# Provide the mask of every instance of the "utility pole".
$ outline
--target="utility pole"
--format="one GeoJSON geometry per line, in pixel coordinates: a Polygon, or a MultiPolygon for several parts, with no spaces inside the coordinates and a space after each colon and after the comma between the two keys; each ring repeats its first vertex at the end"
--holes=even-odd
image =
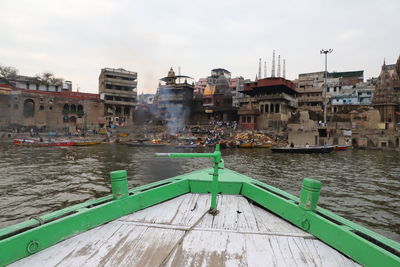
{"type": "Polygon", "coordinates": [[[324,82],[323,97],[324,115],[324,126],[327,126],[327,118],[326,120],[327,112],[327,107],[328,101],[326,93],[327,93],[327,55],[330,53],[332,53],[333,49],[329,49],[327,50],[321,49],[320,52],[320,54],[325,54],[325,69],[324,82]]]}

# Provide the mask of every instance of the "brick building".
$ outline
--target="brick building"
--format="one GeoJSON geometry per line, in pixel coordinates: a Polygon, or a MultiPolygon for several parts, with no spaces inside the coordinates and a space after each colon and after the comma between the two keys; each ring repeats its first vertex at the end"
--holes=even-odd
{"type": "Polygon", "coordinates": [[[65,91],[54,92],[19,88],[3,82],[0,86],[0,128],[33,128],[47,131],[51,130],[75,132],[77,129],[86,130],[97,130],[104,125],[102,113],[103,107],[98,94],[94,94],[65,91]]]}

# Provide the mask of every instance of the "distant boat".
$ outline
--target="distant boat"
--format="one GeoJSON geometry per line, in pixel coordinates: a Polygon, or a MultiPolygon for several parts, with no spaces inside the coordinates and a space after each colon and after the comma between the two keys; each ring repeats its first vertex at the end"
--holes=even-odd
{"type": "Polygon", "coordinates": [[[76,146],[89,146],[99,144],[102,142],[96,141],[75,141],[73,145],[76,146]]]}
{"type": "Polygon", "coordinates": [[[67,140],[47,141],[39,141],[32,139],[14,139],[13,142],[15,145],[30,146],[50,147],[50,146],[54,147],[55,146],[71,146],[75,144],[75,142],[67,140]]]}
{"type": "Polygon", "coordinates": [[[166,144],[160,143],[150,143],[134,142],[126,142],[128,143],[123,143],[121,144],[127,145],[131,147],[159,147],[166,146],[166,144]]]}
{"type": "Polygon", "coordinates": [[[253,142],[249,142],[247,143],[243,143],[238,145],[239,148],[251,148],[255,145],[254,144],[253,142]]]}
{"type": "Polygon", "coordinates": [[[335,148],[335,150],[347,150],[352,148],[352,145],[336,145],[335,148]]]}
{"type": "Polygon", "coordinates": [[[258,144],[254,144],[254,148],[271,148],[273,146],[272,143],[262,143],[258,144]]]}
{"type": "Polygon", "coordinates": [[[319,146],[299,147],[277,147],[271,148],[272,151],[278,153],[299,153],[303,154],[308,153],[329,153],[333,151],[335,147],[330,145],[328,146],[319,146]]]}

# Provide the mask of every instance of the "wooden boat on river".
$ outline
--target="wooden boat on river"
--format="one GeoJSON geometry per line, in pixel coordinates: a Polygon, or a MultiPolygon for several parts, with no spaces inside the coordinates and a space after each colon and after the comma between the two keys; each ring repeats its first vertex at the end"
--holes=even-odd
{"type": "Polygon", "coordinates": [[[250,148],[254,147],[254,143],[253,142],[250,142],[246,143],[242,143],[237,146],[240,148],[250,148]]]}
{"type": "Polygon", "coordinates": [[[76,143],[73,141],[68,140],[64,140],[44,141],[39,141],[31,139],[14,139],[13,142],[15,145],[28,146],[48,147],[52,147],[59,146],[63,147],[68,146],[72,146],[76,143]]]}
{"type": "Polygon", "coordinates": [[[270,148],[274,145],[271,143],[255,143],[253,147],[256,148],[270,148]]]}
{"type": "Polygon", "coordinates": [[[329,153],[333,151],[335,147],[333,146],[311,146],[307,147],[275,147],[271,148],[272,151],[278,153],[298,153],[302,154],[317,153],[329,153]]]}
{"type": "Polygon", "coordinates": [[[90,146],[100,144],[102,143],[99,141],[91,141],[77,140],[79,141],[75,141],[73,145],[76,146],[90,146]]]}
{"type": "Polygon", "coordinates": [[[339,151],[351,149],[352,147],[352,145],[336,145],[335,148],[335,150],[341,150],[339,151]]]}
{"type": "Polygon", "coordinates": [[[364,228],[318,206],[318,201],[321,183],[311,179],[304,179],[299,199],[288,193],[224,167],[219,147],[212,153],[158,153],[157,157],[180,158],[191,158],[210,157],[214,167],[170,178],[128,190],[127,171],[115,171],[111,173],[111,195],[79,204],[42,216],[35,216],[24,222],[0,230],[0,265],[21,266],[196,266],[358,266],[400,266],[400,244],[364,228]]]}

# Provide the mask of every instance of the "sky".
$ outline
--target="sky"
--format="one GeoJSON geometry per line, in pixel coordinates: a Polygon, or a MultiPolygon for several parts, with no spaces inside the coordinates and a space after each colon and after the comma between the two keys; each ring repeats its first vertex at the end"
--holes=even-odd
{"type": "Polygon", "coordinates": [[[73,82],[73,88],[83,92],[97,93],[100,70],[105,67],[122,68],[138,73],[138,92],[155,93],[160,78],[166,76],[170,67],[197,80],[210,75],[211,69],[224,68],[230,71],[233,77],[239,76],[254,79],[258,71],[259,58],[267,62],[267,75],[271,74],[272,50],[286,60],[286,78],[295,79],[301,73],[324,70],[324,57],[318,52],[322,49],[333,48],[333,53],[328,56],[328,71],[364,70],[364,78],[377,77],[385,57],[387,64],[395,63],[400,54],[400,0],[375,1],[371,0],[327,0],[321,1],[305,0],[219,1],[198,0],[184,1],[170,0],[166,1],[90,0],[35,0],[0,0],[0,65],[13,66],[19,70],[19,74],[31,76],[46,71],[73,82]]]}

